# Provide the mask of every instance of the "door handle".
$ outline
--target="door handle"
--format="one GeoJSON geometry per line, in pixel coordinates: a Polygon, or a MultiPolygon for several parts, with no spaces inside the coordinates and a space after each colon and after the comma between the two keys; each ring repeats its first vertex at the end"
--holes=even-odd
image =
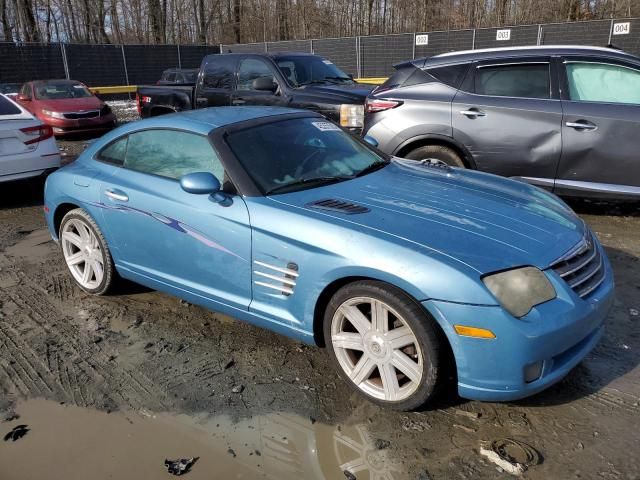
{"type": "Polygon", "coordinates": [[[242,105],[246,104],[246,100],[245,100],[241,98],[237,98],[232,101],[232,105],[242,105]]]}
{"type": "Polygon", "coordinates": [[[127,202],[129,199],[127,195],[120,191],[109,190],[105,190],[105,194],[109,199],[125,202],[127,202]]]}
{"type": "Polygon", "coordinates": [[[468,117],[485,117],[486,113],[476,109],[472,108],[471,109],[465,110],[460,111],[459,113],[468,117]]]}
{"type": "Polygon", "coordinates": [[[207,105],[208,101],[209,100],[205,97],[197,97],[196,100],[196,104],[200,106],[205,105],[207,105]]]}
{"type": "Polygon", "coordinates": [[[567,122],[564,124],[568,127],[580,130],[592,131],[597,129],[596,125],[589,122],[583,121],[579,121],[575,122],[567,122]]]}

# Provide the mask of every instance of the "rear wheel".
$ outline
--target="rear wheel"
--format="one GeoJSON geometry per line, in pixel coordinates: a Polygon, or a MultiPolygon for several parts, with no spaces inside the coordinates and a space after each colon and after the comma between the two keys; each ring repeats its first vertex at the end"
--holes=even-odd
{"type": "Polygon", "coordinates": [[[461,158],[456,151],[449,147],[442,145],[426,145],[414,149],[407,153],[404,158],[415,160],[437,159],[453,167],[466,168],[461,158]]]}
{"type": "Polygon", "coordinates": [[[419,407],[431,397],[437,384],[440,350],[436,327],[421,306],[399,289],[381,282],[371,281],[359,281],[348,285],[337,292],[331,300],[325,313],[324,322],[324,332],[326,344],[341,376],[354,388],[373,402],[399,410],[411,410],[419,407]]]}
{"type": "Polygon", "coordinates": [[[116,273],[106,241],[96,223],[87,212],[79,208],[70,211],[63,217],[59,233],[61,249],[66,263],[73,278],[82,289],[91,294],[102,295],[106,293],[113,284],[116,273]]]}

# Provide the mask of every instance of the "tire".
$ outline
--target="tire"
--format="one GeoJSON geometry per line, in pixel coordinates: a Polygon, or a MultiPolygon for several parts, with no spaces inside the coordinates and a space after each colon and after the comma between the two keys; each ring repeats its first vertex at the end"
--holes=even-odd
{"type": "Polygon", "coordinates": [[[442,145],[426,145],[414,149],[407,153],[404,158],[415,160],[422,160],[432,158],[440,160],[448,165],[453,167],[466,168],[466,167],[461,158],[456,151],[449,147],[442,145]]]}
{"type": "Polygon", "coordinates": [[[426,403],[434,394],[439,376],[441,351],[438,331],[434,321],[419,304],[398,288],[379,281],[357,281],[344,287],[334,294],[325,311],[323,328],[325,341],[330,355],[340,376],[357,391],[373,403],[400,411],[414,410],[426,403]],[[379,312],[375,316],[371,315],[372,311],[379,312]],[[379,323],[378,318],[387,319],[379,323]]]}
{"type": "Polygon", "coordinates": [[[86,292],[93,295],[104,295],[113,287],[117,275],[107,243],[101,231],[93,219],[85,210],[78,208],[68,212],[62,219],[59,230],[60,248],[70,273],[77,285],[86,292]]]}

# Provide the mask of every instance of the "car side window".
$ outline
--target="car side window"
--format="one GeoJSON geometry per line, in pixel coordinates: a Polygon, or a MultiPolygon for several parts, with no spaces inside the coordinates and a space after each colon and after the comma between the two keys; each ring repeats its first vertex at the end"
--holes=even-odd
{"type": "Polygon", "coordinates": [[[21,87],[20,94],[28,98],[30,98],[32,97],[31,93],[31,89],[30,84],[25,84],[21,87]]]}
{"type": "Polygon", "coordinates": [[[226,60],[225,58],[219,58],[209,62],[205,65],[202,83],[203,88],[208,89],[225,89],[229,90],[233,89],[235,73],[235,62],[226,60]]]}
{"type": "Polygon", "coordinates": [[[494,96],[546,99],[551,98],[550,79],[550,63],[522,63],[516,64],[490,65],[477,67],[474,81],[476,94],[494,96]]]}
{"type": "Polygon", "coordinates": [[[101,150],[100,150],[96,156],[98,160],[115,165],[120,166],[124,164],[127,149],[128,135],[109,144],[101,150]]]}
{"type": "Polygon", "coordinates": [[[586,102],[620,103],[629,104],[640,104],[640,71],[626,66],[601,63],[581,62],[567,62],[566,69],[570,100],[586,102]]]}
{"type": "Polygon", "coordinates": [[[185,132],[163,129],[151,129],[130,134],[127,146],[124,167],[139,172],[157,175],[177,180],[186,174],[198,172],[209,172],[214,174],[222,184],[224,180],[224,169],[220,160],[206,137],[201,135],[185,132]]]}
{"type": "Polygon", "coordinates": [[[265,77],[269,77],[275,80],[272,69],[263,61],[256,59],[249,58],[242,61],[240,65],[237,90],[254,90],[253,85],[253,81],[258,78],[265,77]]]}
{"type": "Polygon", "coordinates": [[[451,87],[458,88],[462,79],[462,77],[469,67],[468,63],[460,64],[429,68],[427,72],[441,82],[451,87]]]}

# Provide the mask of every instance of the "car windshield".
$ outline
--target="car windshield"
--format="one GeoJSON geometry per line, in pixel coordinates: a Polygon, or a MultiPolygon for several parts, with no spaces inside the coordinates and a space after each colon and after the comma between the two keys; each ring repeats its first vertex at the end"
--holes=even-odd
{"type": "Polygon", "coordinates": [[[227,135],[226,141],[237,158],[261,190],[267,195],[291,192],[346,180],[371,172],[387,165],[388,159],[359,141],[331,122],[318,117],[281,120],[232,132],[227,135]]]}
{"type": "Polygon", "coordinates": [[[35,84],[35,95],[36,99],[50,100],[59,99],[84,98],[94,95],[83,85],[76,82],[49,82],[49,83],[35,84]]]}
{"type": "Polygon", "coordinates": [[[288,56],[277,57],[276,62],[284,77],[288,80],[291,85],[295,87],[317,83],[351,84],[355,83],[352,78],[341,70],[334,63],[317,56],[308,55],[288,56]]]}
{"type": "Polygon", "coordinates": [[[191,70],[189,71],[183,71],[184,78],[187,83],[195,83],[197,79],[197,76],[199,71],[197,70],[191,70]]]}

